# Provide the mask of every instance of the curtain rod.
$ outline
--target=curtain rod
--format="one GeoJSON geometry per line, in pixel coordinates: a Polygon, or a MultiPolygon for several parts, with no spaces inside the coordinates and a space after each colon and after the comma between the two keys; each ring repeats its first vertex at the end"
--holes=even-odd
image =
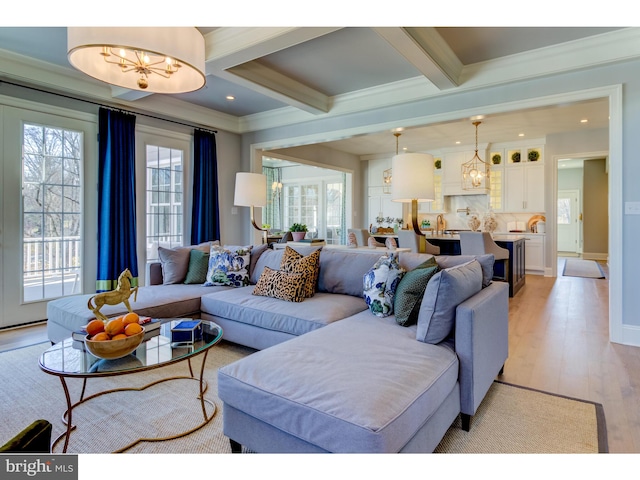
{"type": "Polygon", "coordinates": [[[106,108],[119,110],[124,112],[142,116],[185,126],[213,133],[218,133],[218,131],[205,127],[156,116],[140,112],[133,111],[116,106],[104,104],[89,100],[64,94],[17,83],[11,82],[0,78],[0,84],[2,83],[44,93],[91,104],[106,108]]]}

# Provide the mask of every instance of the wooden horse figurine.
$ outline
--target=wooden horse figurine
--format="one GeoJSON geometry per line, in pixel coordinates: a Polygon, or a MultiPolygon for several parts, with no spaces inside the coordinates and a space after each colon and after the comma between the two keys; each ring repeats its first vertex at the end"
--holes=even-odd
{"type": "Polygon", "coordinates": [[[97,294],[90,298],[88,302],[88,308],[95,314],[96,318],[100,319],[106,322],[108,318],[100,312],[100,308],[105,305],[117,305],[123,301],[129,312],[133,312],[132,311],[128,298],[134,293],[134,301],[137,300],[138,287],[131,288],[131,280],[134,278],[128,268],[119,275],[116,289],[112,291],[97,294]],[[92,299],[95,306],[92,305],[92,299]]]}

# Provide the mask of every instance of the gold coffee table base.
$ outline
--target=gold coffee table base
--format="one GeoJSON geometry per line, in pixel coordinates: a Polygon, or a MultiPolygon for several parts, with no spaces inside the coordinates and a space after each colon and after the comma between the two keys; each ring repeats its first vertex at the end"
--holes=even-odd
{"type": "Polygon", "coordinates": [[[130,449],[141,442],[155,442],[166,441],[184,437],[199,430],[208,424],[214,417],[217,410],[216,404],[212,401],[205,398],[204,395],[208,389],[208,383],[203,380],[203,376],[208,350],[205,350],[200,371],[200,378],[194,378],[190,358],[187,359],[189,366],[190,376],[175,376],[162,379],[152,382],[141,387],[129,387],[105,390],[84,398],[84,394],[86,386],[87,378],[83,378],[83,387],[79,401],[72,405],[69,390],[64,377],[60,376],[67,403],[67,409],[62,416],[62,421],[67,427],[66,431],[59,435],[53,442],[51,448],[53,452],[56,445],[65,437],[65,441],[62,453],[66,453],[70,439],[71,432],[76,429],[76,425],[72,425],[72,412],[74,408],[97,397],[117,392],[130,391],[142,391],[155,385],[169,381],[185,379],[199,382],[200,386],[198,397],[202,408],[203,422],[189,430],[175,435],[165,437],[153,438],[141,438],[112,453],[122,453],[130,449]],[[213,407],[212,411],[207,415],[206,403],[213,407]]]}

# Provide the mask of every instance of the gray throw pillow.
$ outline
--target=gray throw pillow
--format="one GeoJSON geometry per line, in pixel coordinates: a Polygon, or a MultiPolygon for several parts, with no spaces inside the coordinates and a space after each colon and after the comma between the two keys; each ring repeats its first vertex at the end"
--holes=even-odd
{"type": "Polygon", "coordinates": [[[433,344],[439,343],[447,338],[453,329],[455,322],[456,309],[458,305],[481,290],[483,277],[480,263],[475,259],[470,262],[440,271],[433,276],[427,285],[419,312],[416,338],[420,341],[433,344]]]}
{"type": "Polygon", "coordinates": [[[182,283],[186,276],[188,268],[190,249],[183,247],[178,247],[170,249],[162,247],[158,247],[158,254],[162,267],[164,285],[182,283]]]}
{"type": "Polygon", "coordinates": [[[404,326],[409,326],[417,323],[418,315],[426,287],[429,281],[437,272],[439,268],[434,258],[424,262],[405,274],[399,284],[396,290],[394,300],[394,307],[395,319],[398,324],[404,326]]]}
{"type": "Polygon", "coordinates": [[[184,247],[182,246],[171,248],[158,247],[158,257],[162,265],[163,281],[163,285],[183,283],[186,277],[188,271],[191,249],[197,249],[202,251],[209,252],[211,245],[219,244],[219,241],[213,241],[211,242],[204,242],[200,244],[184,247]]]}
{"type": "Polygon", "coordinates": [[[483,280],[482,284],[483,288],[491,284],[493,276],[495,259],[494,254],[485,254],[481,255],[457,255],[447,256],[445,255],[437,256],[436,259],[440,268],[445,269],[466,263],[474,259],[476,259],[480,264],[482,268],[483,280]]]}

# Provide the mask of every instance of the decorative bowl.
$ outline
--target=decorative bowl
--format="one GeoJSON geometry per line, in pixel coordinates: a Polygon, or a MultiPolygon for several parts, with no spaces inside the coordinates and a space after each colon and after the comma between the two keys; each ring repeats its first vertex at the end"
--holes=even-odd
{"type": "Polygon", "coordinates": [[[96,341],[90,340],[88,334],[85,340],[85,344],[88,351],[96,357],[110,360],[125,357],[131,353],[141,344],[144,337],[144,328],[141,332],[123,339],[114,340],[96,341]]]}

